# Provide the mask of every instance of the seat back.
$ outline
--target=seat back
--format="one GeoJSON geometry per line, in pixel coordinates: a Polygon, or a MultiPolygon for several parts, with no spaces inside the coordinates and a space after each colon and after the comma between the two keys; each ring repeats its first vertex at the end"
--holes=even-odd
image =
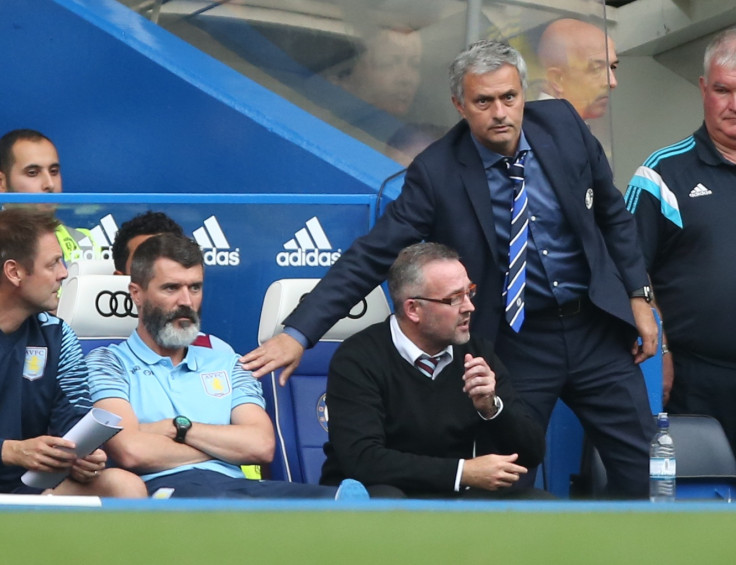
{"type": "MultiPolygon", "coordinates": [[[[731,491],[736,497],[736,459],[721,424],[713,417],[705,415],[691,415],[669,414],[670,430],[673,440],[677,464],[676,469],[676,498],[681,499],[697,499],[730,498],[731,491]]],[[[590,447],[592,487],[594,496],[601,496],[605,495],[606,472],[599,454],[595,448],[590,447]]]]}
{"type": "MultiPolygon", "coordinates": [[[[283,388],[278,383],[279,372],[274,372],[262,379],[268,412],[274,423],[277,435],[277,452],[271,465],[271,478],[296,482],[318,483],[324,458],[323,447],[328,438],[328,412],[325,400],[327,373],[332,355],[343,340],[364,328],[384,320],[391,312],[383,290],[378,287],[354,307],[348,315],[336,323],[315,346],[305,352],[300,364],[283,388]]],[[[282,331],[282,321],[299,303],[304,296],[315,286],[319,279],[282,279],[271,284],[264,298],[259,328],[259,344],[282,331]]]]}
{"type": "Polygon", "coordinates": [[[62,291],[57,312],[58,317],[66,321],[77,334],[85,354],[96,347],[119,342],[128,338],[136,327],[138,322],[137,311],[128,292],[128,287],[130,280],[128,276],[105,274],[80,274],[68,279],[62,291]]]}

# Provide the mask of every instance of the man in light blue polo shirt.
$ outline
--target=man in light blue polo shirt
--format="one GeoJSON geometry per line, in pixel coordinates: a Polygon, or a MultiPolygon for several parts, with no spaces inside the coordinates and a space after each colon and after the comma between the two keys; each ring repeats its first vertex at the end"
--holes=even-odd
{"type": "Polygon", "coordinates": [[[191,345],[199,333],[203,282],[203,257],[199,246],[192,240],[172,234],[161,234],[148,239],[137,248],[132,261],[130,293],[139,313],[138,328],[125,343],[93,350],[87,357],[90,374],[90,391],[95,405],[120,415],[124,429],[106,444],[106,450],[117,465],[140,474],[151,494],[163,487],[174,489],[174,497],[248,497],[367,498],[367,492],[355,480],[337,489],[313,485],[251,480],[243,476],[240,465],[269,463],[273,458],[275,442],[272,424],[266,412],[260,384],[239,366],[237,354],[191,345]]]}

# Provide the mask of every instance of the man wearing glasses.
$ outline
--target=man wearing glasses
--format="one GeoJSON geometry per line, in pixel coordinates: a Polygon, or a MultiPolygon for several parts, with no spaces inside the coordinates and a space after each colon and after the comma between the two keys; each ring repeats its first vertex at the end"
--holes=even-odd
{"type": "Polygon", "coordinates": [[[529,466],[536,466],[544,457],[545,443],[543,427],[530,417],[512,387],[507,372],[496,357],[489,342],[470,335],[470,316],[475,309],[471,301],[476,291],[455,251],[438,243],[419,243],[403,249],[389,271],[388,283],[396,314],[354,336],[342,343],[331,363],[327,388],[327,403],[330,413],[329,440],[324,449],[327,455],[320,482],[334,486],[347,477],[363,482],[373,497],[448,498],[490,498],[534,496],[534,492],[512,488],[529,466]]]}

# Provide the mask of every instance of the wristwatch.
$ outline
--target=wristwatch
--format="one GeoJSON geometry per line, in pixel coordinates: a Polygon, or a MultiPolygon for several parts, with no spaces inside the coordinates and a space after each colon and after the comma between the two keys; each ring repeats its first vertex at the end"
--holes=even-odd
{"type": "Polygon", "coordinates": [[[630,293],[630,298],[643,298],[647,303],[651,303],[653,296],[652,291],[650,286],[644,286],[635,290],[630,293]]]}
{"type": "Polygon", "coordinates": [[[192,423],[189,418],[179,415],[173,418],[173,424],[176,430],[176,435],[174,439],[176,442],[183,443],[185,442],[185,438],[187,433],[192,426],[192,423]]]}

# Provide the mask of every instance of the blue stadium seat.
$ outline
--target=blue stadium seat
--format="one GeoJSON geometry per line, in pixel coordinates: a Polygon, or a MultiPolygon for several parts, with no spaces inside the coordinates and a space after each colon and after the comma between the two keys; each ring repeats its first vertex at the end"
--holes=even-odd
{"type": "MultiPolygon", "coordinates": [[[[328,411],[325,401],[327,371],[332,354],[343,340],[362,329],[385,319],[391,312],[382,288],[378,287],[353,308],[348,316],[337,322],[313,348],[306,351],[299,366],[283,388],[278,383],[278,373],[274,372],[261,379],[267,404],[267,410],[276,428],[277,440],[276,454],[270,468],[271,479],[317,484],[319,480],[324,456],[322,448],[328,436],[328,411]]],[[[319,279],[282,279],[271,284],[264,298],[259,328],[259,344],[282,331],[281,321],[293,310],[305,294],[309,293],[319,279]]]]}
{"type": "Polygon", "coordinates": [[[62,289],[57,315],[68,323],[78,336],[85,354],[92,349],[112,343],[117,343],[127,339],[136,327],[138,321],[136,308],[129,296],[128,287],[130,280],[128,276],[105,274],[78,274],[67,279],[62,289]]]}

